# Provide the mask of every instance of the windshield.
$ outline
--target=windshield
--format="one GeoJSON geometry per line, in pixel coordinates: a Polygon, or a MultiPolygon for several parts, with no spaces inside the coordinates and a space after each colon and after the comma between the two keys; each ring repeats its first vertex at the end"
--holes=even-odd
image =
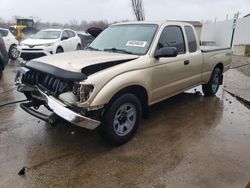
{"type": "Polygon", "coordinates": [[[2,37],[6,37],[8,35],[8,31],[6,30],[0,29],[0,34],[2,37]]]}
{"type": "Polygon", "coordinates": [[[44,31],[40,31],[36,33],[36,34],[31,37],[34,39],[56,39],[60,37],[61,31],[43,30],[44,31]]]}
{"type": "Polygon", "coordinates": [[[146,54],[150,46],[156,30],[157,29],[157,25],[153,24],[133,24],[127,25],[118,25],[112,26],[103,31],[94,41],[90,44],[89,49],[96,50],[105,51],[109,51],[121,53],[125,53],[136,54],[141,55],[146,54]]]}

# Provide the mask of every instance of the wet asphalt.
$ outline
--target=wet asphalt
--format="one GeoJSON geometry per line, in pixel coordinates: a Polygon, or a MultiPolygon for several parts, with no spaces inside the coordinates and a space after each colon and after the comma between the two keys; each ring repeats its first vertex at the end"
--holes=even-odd
{"type": "MultiPolygon", "coordinates": [[[[88,131],[62,122],[53,127],[33,117],[21,110],[18,104],[12,104],[0,108],[0,187],[106,187],[158,187],[179,188],[194,187],[205,188],[210,187],[245,188],[250,180],[250,112],[249,107],[242,103],[221,88],[216,97],[204,97],[193,89],[151,107],[149,118],[142,121],[141,126],[133,139],[125,145],[114,148],[105,143],[98,135],[96,131],[88,131]],[[25,176],[19,176],[18,172],[25,166],[25,176]]],[[[18,63],[12,63],[6,68],[3,78],[0,82],[0,105],[26,98],[21,94],[16,92],[13,82],[18,63]]],[[[200,87],[195,89],[199,91],[200,87]]]]}

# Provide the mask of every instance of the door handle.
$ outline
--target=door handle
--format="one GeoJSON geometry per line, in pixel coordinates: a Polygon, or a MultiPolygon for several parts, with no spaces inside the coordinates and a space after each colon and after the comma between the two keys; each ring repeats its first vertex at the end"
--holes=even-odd
{"type": "Polygon", "coordinates": [[[189,60],[185,60],[184,63],[184,65],[188,65],[190,63],[189,60]]]}

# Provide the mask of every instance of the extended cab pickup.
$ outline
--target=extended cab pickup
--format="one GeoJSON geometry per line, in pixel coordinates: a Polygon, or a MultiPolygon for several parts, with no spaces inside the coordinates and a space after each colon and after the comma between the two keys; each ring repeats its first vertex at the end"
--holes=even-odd
{"type": "Polygon", "coordinates": [[[130,22],[112,25],[101,33],[84,51],[78,51],[39,58],[28,62],[21,67],[16,77],[16,82],[19,91],[25,94],[29,102],[21,104],[22,109],[34,116],[48,122],[53,123],[58,116],[70,122],[75,125],[89,129],[94,129],[99,126],[100,133],[112,144],[119,145],[128,141],[134,134],[138,128],[141,117],[145,117],[149,106],[196,86],[201,85],[205,95],[210,96],[215,95],[223,80],[223,72],[229,69],[231,62],[231,49],[221,48],[211,48],[201,49],[193,26],[187,23],[177,22],[130,22]],[[36,110],[42,105],[54,113],[50,115],[43,114],[36,110]]]}

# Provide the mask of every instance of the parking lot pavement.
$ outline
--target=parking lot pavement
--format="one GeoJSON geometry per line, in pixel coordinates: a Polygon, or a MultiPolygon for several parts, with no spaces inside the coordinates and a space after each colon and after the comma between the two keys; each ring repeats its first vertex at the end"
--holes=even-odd
{"type": "Polygon", "coordinates": [[[233,56],[232,68],[224,74],[224,86],[223,88],[234,96],[235,96],[249,105],[250,105],[250,57],[233,56]]]}
{"type": "MultiPolygon", "coordinates": [[[[224,78],[224,89],[233,95],[239,98],[244,101],[250,105],[250,77],[247,76],[240,71],[236,69],[230,69],[229,71],[225,73],[224,78]]],[[[250,68],[250,65],[249,66],[250,68]]]]}
{"type": "Polygon", "coordinates": [[[250,57],[246,56],[233,56],[232,61],[232,66],[231,64],[232,68],[233,68],[238,70],[247,76],[250,77],[250,57]]]}
{"type": "MultiPolygon", "coordinates": [[[[216,97],[205,97],[196,93],[194,89],[153,106],[150,110],[150,117],[143,121],[141,126],[134,138],[125,145],[115,148],[110,147],[98,136],[97,131],[88,131],[62,122],[55,127],[51,127],[21,110],[18,104],[9,105],[0,108],[0,187],[135,187],[197,187],[201,188],[210,187],[225,187],[230,188],[240,187],[244,188],[250,180],[250,149],[250,112],[247,107],[223,90],[221,89],[216,97]],[[26,174],[18,177],[18,172],[26,166],[26,174]]],[[[10,64],[5,71],[3,79],[0,83],[0,104],[23,99],[23,95],[18,94],[14,89],[13,81],[18,64],[10,64]]]]}

